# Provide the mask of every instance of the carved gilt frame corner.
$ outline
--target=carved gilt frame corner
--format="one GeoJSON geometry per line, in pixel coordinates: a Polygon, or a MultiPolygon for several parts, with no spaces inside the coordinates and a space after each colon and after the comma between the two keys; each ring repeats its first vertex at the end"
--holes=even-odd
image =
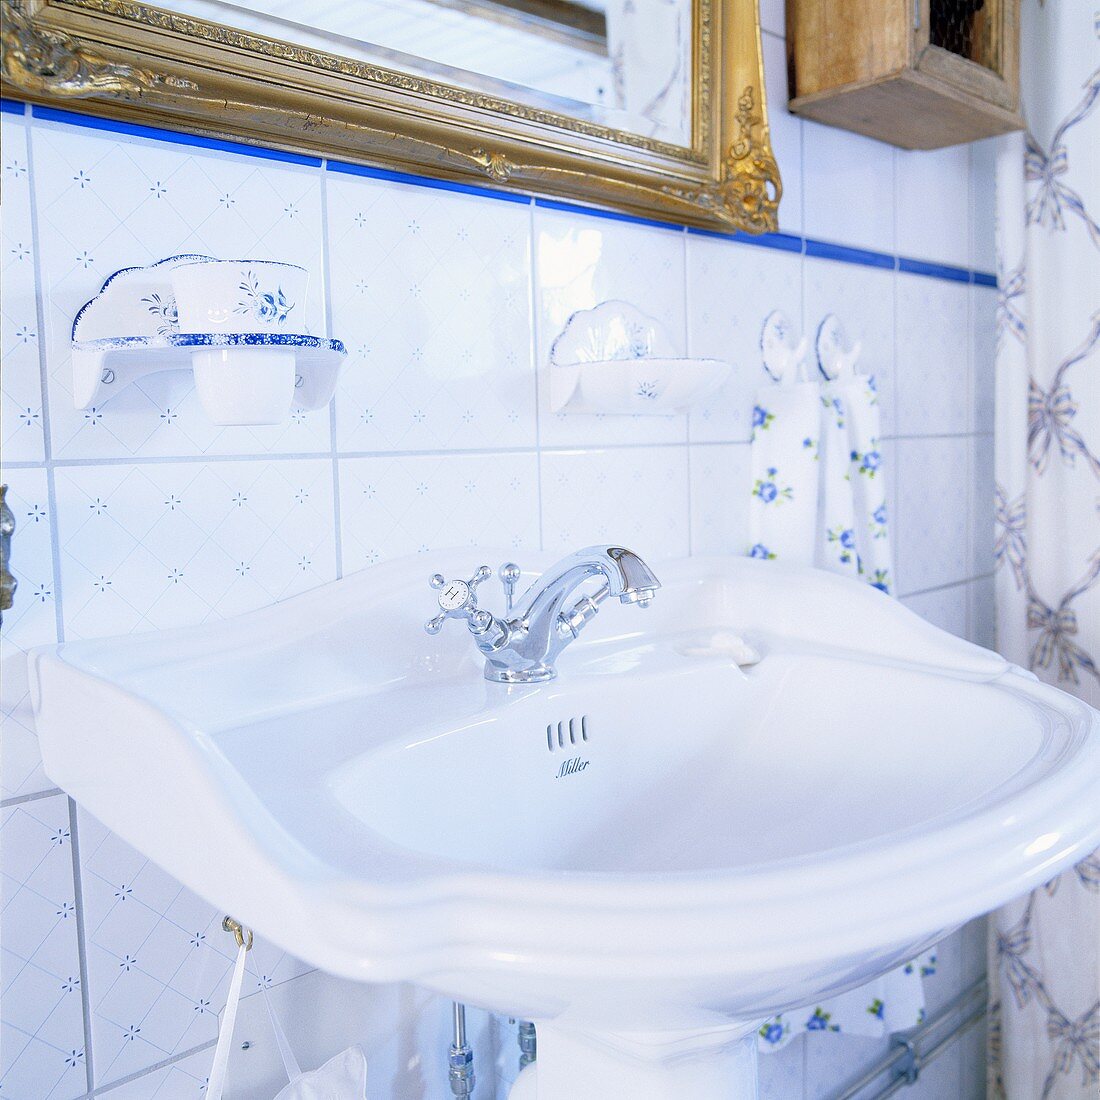
{"type": "Polygon", "coordinates": [[[776,230],[782,180],[770,145],[757,0],[694,0],[692,145],[677,146],[320,51],[254,35],[131,0],[0,0],[3,11],[2,95],[136,123],[468,183],[511,189],[678,223],[755,233],[776,230]]]}

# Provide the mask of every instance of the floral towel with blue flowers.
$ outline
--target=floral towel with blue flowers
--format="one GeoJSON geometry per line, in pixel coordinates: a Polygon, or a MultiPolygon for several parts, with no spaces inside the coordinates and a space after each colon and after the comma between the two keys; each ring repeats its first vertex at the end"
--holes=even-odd
{"type": "Polygon", "coordinates": [[[839,563],[843,570],[851,570],[885,593],[891,590],[892,563],[885,478],[880,447],[880,417],[874,378],[869,376],[853,376],[825,384],[825,395],[839,420],[843,421],[843,434],[838,440],[838,462],[846,466],[843,475],[847,503],[843,517],[851,523],[845,533],[850,545],[845,547],[843,537],[839,545],[840,554],[849,553],[850,558],[839,563]]]}
{"type": "Polygon", "coordinates": [[[819,493],[819,446],[821,427],[820,386],[814,382],[771,386],[759,396],[754,410],[751,457],[752,483],[749,513],[750,552],[753,557],[782,560],[805,565],[815,564],[819,493]]]}
{"type": "Polygon", "coordinates": [[[759,392],[753,414],[751,494],[749,510],[749,554],[754,557],[811,565],[862,578],[883,592],[890,592],[892,571],[886,493],[879,439],[880,421],[873,377],[853,376],[838,381],[770,386],[759,392]]]}
{"type": "Polygon", "coordinates": [[[797,1034],[804,1031],[822,1031],[880,1038],[891,1033],[916,1027],[925,1020],[922,979],[936,973],[936,956],[933,950],[869,984],[833,997],[828,1001],[783,1013],[767,1021],[758,1031],[758,1046],[761,1051],[774,1051],[782,1048],[797,1034]]]}

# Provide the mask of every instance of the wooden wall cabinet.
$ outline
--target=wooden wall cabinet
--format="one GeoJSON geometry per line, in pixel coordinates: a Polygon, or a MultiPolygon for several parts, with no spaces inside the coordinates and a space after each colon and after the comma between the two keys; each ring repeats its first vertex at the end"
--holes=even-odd
{"type": "Polygon", "coordinates": [[[792,113],[850,130],[908,149],[933,149],[1021,129],[1025,125],[1019,113],[1019,0],[787,0],[787,46],[792,113]]]}

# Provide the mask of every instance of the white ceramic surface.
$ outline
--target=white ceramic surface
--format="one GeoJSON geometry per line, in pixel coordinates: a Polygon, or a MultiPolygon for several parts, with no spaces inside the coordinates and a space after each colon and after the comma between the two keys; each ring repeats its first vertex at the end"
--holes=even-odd
{"type": "MultiPolygon", "coordinates": [[[[661,565],[662,593],[648,612],[609,608],[561,661],[559,681],[521,690],[485,683],[473,648],[461,631],[425,637],[426,565],[420,556],[373,568],[277,606],[206,627],[54,646],[33,654],[31,683],[47,775],[107,825],[186,884],[307,961],[350,978],[411,980],[460,999],[541,1022],[553,1049],[570,1053],[578,1035],[616,1031],[619,1060],[720,1042],[732,1051],[752,1020],[866,981],[916,953],[949,929],[1048,879],[1100,843],[1100,715],[991,654],[941,632],[874,590],[841,577],[738,558],[699,558],[661,565]],[[741,670],[714,637],[743,637],[762,659],[741,670]]],[[[442,556],[455,574],[508,553],[464,550],[442,556]]]]}
{"type": "Polygon", "coordinates": [[[180,265],[172,270],[171,279],[182,331],[201,333],[256,333],[277,332],[308,333],[303,308],[307,293],[309,273],[299,265],[253,259],[227,260],[206,259],[180,265]]]}
{"type": "Polygon", "coordinates": [[[675,345],[661,324],[626,301],[608,300],[591,309],[579,310],[570,317],[551,349],[551,408],[556,412],[633,415],[666,415],[682,412],[716,394],[729,375],[730,365],[717,359],[687,358],[675,354],[675,345]]]}

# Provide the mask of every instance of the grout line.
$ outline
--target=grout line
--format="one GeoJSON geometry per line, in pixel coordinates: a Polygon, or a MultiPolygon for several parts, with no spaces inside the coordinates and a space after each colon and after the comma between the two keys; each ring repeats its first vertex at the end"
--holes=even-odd
{"type": "Polygon", "coordinates": [[[539,336],[542,328],[539,319],[538,280],[538,237],[536,223],[536,207],[533,199],[529,205],[529,273],[528,304],[530,323],[529,352],[534,375],[535,433],[536,482],[538,517],[538,544],[540,552],[545,550],[543,507],[543,481],[541,428],[540,349],[539,336]]]}
{"type": "MultiPolygon", "coordinates": [[[[684,417],[687,486],[687,551],[689,556],[694,555],[693,517],[695,508],[692,453],[693,449],[691,408],[684,417]]],[[[690,273],[689,238],[686,228],[682,237],[683,251],[683,276],[682,283],[684,322],[684,353],[689,359],[692,354],[692,332],[689,287],[690,273]]]]}
{"type": "Polygon", "coordinates": [[[216,1038],[169,1057],[126,1076],[90,1091],[78,1100],[88,1100],[105,1095],[127,1084],[133,1083],[150,1074],[173,1065],[197,1054],[213,1048],[217,1042],[216,1038]]]}
{"type": "Polygon", "coordinates": [[[963,587],[982,580],[991,579],[996,575],[992,572],[970,575],[961,579],[949,581],[942,584],[898,594],[898,599],[903,601],[908,598],[948,591],[955,588],[963,587]]]}
{"type": "MultiPolygon", "coordinates": [[[[536,443],[524,446],[504,447],[481,447],[364,451],[335,451],[335,457],[341,460],[431,457],[468,457],[486,455],[515,455],[539,452],[572,454],[616,450],[665,449],[689,445],[682,439],[670,441],[650,442],[593,442],[540,446],[536,443]]],[[[42,463],[7,464],[9,469],[86,468],[129,465],[138,466],[234,462],[261,462],[280,463],[296,461],[327,461],[331,455],[326,452],[290,453],[227,455],[193,455],[74,459],[56,459],[48,467],[42,463]]],[[[705,441],[706,446],[748,446],[750,439],[705,441]]],[[[906,438],[923,439],[941,437],[919,436],[906,438]]],[[[967,438],[960,436],[946,436],[942,438],[967,438]]]]}
{"type": "Polygon", "coordinates": [[[87,1087],[90,1091],[95,1086],[91,1015],[91,1001],[88,974],[86,930],[84,915],[84,904],[76,803],[71,798],[67,798],[69,817],[72,866],[76,907],[75,911],[79,970],[80,976],[87,1087]]]}
{"type": "MultiPolygon", "coordinates": [[[[342,527],[337,429],[337,403],[338,395],[335,391],[328,405],[332,478],[335,570],[337,580],[343,577],[343,566],[342,527]]],[[[329,245],[327,174],[324,161],[320,173],[322,276],[324,291],[324,309],[326,332],[330,337],[333,331],[331,253],[329,245]]]]}
{"type": "Polygon", "coordinates": [[[42,410],[43,460],[46,474],[47,492],[47,508],[51,530],[51,560],[56,641],[64,642],[64,623],[61,582],[60,553],[60,535],[56,494],[56,484],[53,466],[52,435],[49,403],[48,370],[46,348],[45,288],[43,284],[41,248],[34,167],[33,128],[28,114],[25,121],[26,133],[29,208],[34,259],[34,272],[36,323],[38,331],[38,348],[39,376],[42,410]]]}
{"type": "Polygon", "coordinates": [[[0,809],[3,809],[49,797],[65,793],[57,787],[26,794],[12,796],[0,800],[0,809]]]}

